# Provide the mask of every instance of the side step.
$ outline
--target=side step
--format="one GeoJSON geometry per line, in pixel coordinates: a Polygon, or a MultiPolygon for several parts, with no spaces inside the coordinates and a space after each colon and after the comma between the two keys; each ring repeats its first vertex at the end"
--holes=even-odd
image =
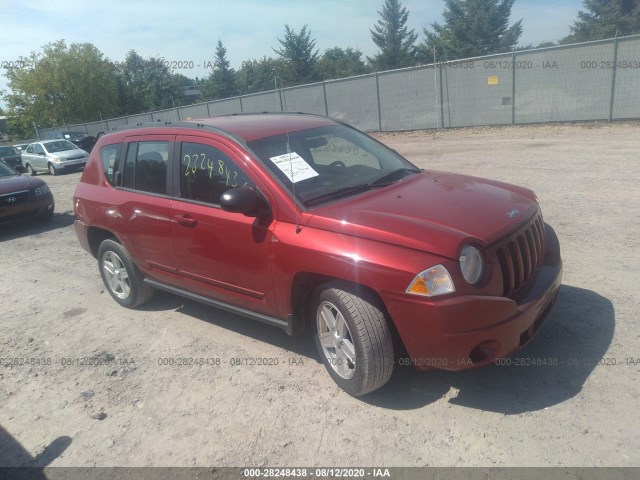
{"type": "Polygon", "coordinates": [[[292,316],[289,315],[288,320],[284,320],[248,310],[240,307],[222,302],[203,296],[147,278],[143,282],[154,288],[184,297],[188,299],[197,301],[208,305],[217,308],[258,321],[269,325],[281,328],[289,335],[293,334],[292,316]]]}

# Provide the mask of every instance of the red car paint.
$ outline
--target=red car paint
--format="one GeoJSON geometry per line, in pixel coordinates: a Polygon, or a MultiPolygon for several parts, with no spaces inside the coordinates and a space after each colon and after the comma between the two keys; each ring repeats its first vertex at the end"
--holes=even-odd
{"type": "Polygon", "coordinates": [[[560,286],[562,266],[558,241],[553,229],[544,223],[534,194],[530,190],[495,181],[432,171],[413,174],[385,186],[304,208],[246,144],[265,138],[336,124],[325,117],[289,114],[231,116],[121,131],[101,137],[90,156],[74,196],[77,235],[83,248],[96,256],[99,240],[113,236],[128,250],[142,273],[156,282],[277,320],[289,333],[304,330],[306,306],[315,278],[340,279],[366,287],[380,298],[415,367],[456,370],[489,364],[497,358],[514,353],[532,338],[555,303],[560,286]],[[166,195],[149,195],[109,184],[99,156],[105,146],[157,138],[171,141],[176,153],[181,142],[198,142],[216,147],[234,161],[265,198],[271,210],[271,217],[256,218],[181,199],[179,184],[180,169],[172,165],[168,180],[172,190],[166,195]],[[404,292],[418,273],[440,263],[450,272],[456,291],[447,295],[425,298],[404,292]],[[481,251],[486,268],[480,283],[471,286],[463,279],[458,259],[463,245],[473,244],[481,251]]]}

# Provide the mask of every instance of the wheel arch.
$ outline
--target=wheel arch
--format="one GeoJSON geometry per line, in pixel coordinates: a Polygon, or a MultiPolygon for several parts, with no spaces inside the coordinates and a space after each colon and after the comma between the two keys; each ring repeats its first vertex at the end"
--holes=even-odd
{"type": "Polygon", "coordinates": [[[310,310],[313,300],[314,294],[318,288],[324,284],[331,282],[338,282],[347,290],[353,293],[363,292],[365,295],[369,296],[379,305],[387,319],[390,328],[394,337],[394,341],[402,342],[398,334],[397,330],[381,296],[372,288],[366,285],[348,280],[339,277],[311,272],[297,272],[293,278],[291,294],[291,309],[293,320],[293,333],[310,332],[312,328],[310,310]]]}
{"type": "Polygon", "coordinates": [[[97,258],[100,245],[104,240],[109,239],[113,239],[121,243],[115,234],[114,234],[108,230],[98,227],[93,226],[88,228],[87,235],[88,242],[90,249],[91,254],[95,258],[97,258]]]}

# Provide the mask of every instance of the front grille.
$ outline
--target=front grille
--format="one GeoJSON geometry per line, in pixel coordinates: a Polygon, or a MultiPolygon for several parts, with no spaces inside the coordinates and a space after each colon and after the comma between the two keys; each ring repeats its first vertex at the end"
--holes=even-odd
{"type": "Polygon", "coordinates": [[[79,156],[75,156],[67,158],[63,161],[68,161],[82,159],[86,157],[83,155],[77,155],[79,156]]]}
{"type": "Polygon", "coordinates": [[[541,264],[544,250],[544,224],[541,215],[536,215],[528,225],[501,242],[497,248],[496,253],[502,273],[503,281],[503,296],[512,296],[525,286],[536,274],[541,264]]]}
{"type": "Polygon", "coordinates": [[[0,206],[9,207],[22,204],[27,202],[29,197],[29,190],[14,192],[8,194],[4,194],[0,196],[0,206]]]}

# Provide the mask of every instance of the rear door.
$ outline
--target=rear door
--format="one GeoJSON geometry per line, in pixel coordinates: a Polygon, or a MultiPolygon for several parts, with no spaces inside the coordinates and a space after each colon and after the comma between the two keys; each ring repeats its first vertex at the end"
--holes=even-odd
{"type": "MultiPolygon", "coordinates": [[[[111,208],[106,212],[118,226],[113,229],[121,234],[121,239],[141,270],[147,275],[162,281],[175,283],[177,267],[171,236],[171,207],[173,192],[169,179],[170,166],[172,161],[175,135],[146,135],[126,137],[118,167],[120,178],[119,185],[114,195],[110,198],[111,208]]],[[[106,147],[101,150],[101,155],[108,160],[109,152],[106,147]]]]}
{"type": "Polygon", "coordinates": [[[174,187],[177,193],[172,210],[172,230],[179,273],[190,290],[205,296],[273,316],[278,316],[274,297],[271,266],[274,241],[271,231],[272,218],[260,219],[223,211],[219,205],[220,195],[227,190],[234,187],[256,188],[265,193],[264,188],[236,151],[222,139],[217,140],[194,136],[176,136],[176,168],[174,172],[174,187]]]}

